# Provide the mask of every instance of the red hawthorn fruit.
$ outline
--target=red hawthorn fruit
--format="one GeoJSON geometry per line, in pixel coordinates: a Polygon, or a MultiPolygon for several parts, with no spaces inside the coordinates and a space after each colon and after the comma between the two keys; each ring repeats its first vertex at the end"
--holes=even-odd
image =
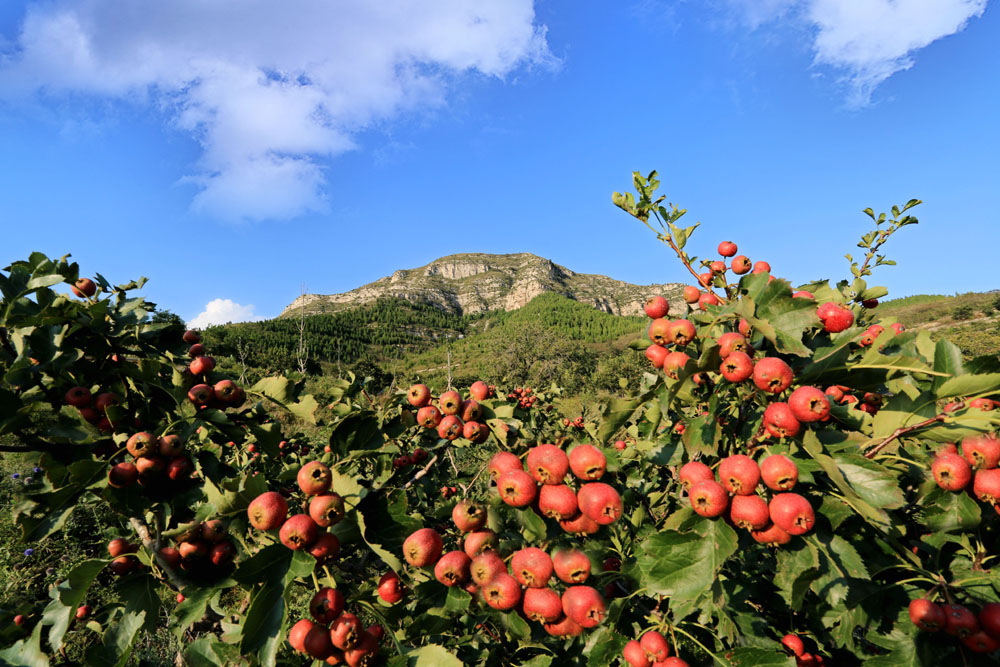
{"type": "Polygon", "coordinates": [[[295,651],[301,653],[305,653],[305,648],[304,643],[306,635],[317,625],[309,619],[301,619],[290,628],[288,635],[288,641],[295,651]]]}
{"type": "Polygon", "coordinates": [[[706,287],[712,284],[714,275],[710,272],[705,272],[698,275],[700,284],[706,287]]]}
{"type": "Polygon", "coordinates": [[[792,634],[787,634],[781,639],[781,644],[795,656],[801,656],[804,652],[804,645],[802,640],[798,635],[792,634]]]}
{"type": "Polygon", "coordinates": [[[190,346],[188,350],[188,356],[193,359],[205,355],[206,351],[206,347],[200,343],[195,343],[190,346]]]}
{"type": "Polygon", "coordinates": [[[578,586],[567,587],[562,596],[562,605],[565,615],[583,628],[587,629],[595,627],[603,621],[606,613],[605,601],[597,590],[589,586],[578,586]]]}
{"type": "Polygon", "coordinates": [[[235,548],[231,542],[230,541],[220,542],[211,547],[209,554],[209,561],[217,567],[223,567],[230,564],[233,560],[236,553],[235,548]]]}
{"type": "Polygon", "coordinates": [[[655,343],[648,346],[645,351],[645,356],[655,368],[662,368],[664,360],[668,353],[668,349],[663,346],[655,343]]]}
{"type": "Polygon", "coordinates": [[[693,484],[703,481],[715,481],[715,476],[711,469],[704,463],[697,461],[692,461],[681,466],[678,475],[684,490],[689,491],[693,484]]]}
{"type": "Polygon", "coordinates": [[[640,645],[651,661],[659,663],[667,659],[670,655],[670,650],[669,645],[666,639],[660,632],[651,630],[643,634],[639,641],[640,645]]]}
{"type": "Polygon", "coordinates": [[[189,363],[189,369],[194,376],[202,376],[213,371],[215,367],[216,363],[213,357],[205,355],[196,357],[189,363]]]}
{"type": "Polygon", "coordinates": [[[668,313],[669,307],[668,302],[663,296],[653,296],[647,300],[644,306],[645,315],[653,319],[664,318],[668,313]]]}
{"type": "Polygon", "coordinates": [[[486,524],[487,518],[487,513],[486,508],[467,500],[462,500],[455,505],[452,512],[452,519],[456,526],[461,532],[466,533],[479,530],[486,524]]]}
{"type": "Polygon", "coordinates": [[[470,576],[473,582],[481,586],[486,586],[498,573],[507,573],[507,568],[502,558],[494,550],[488,550],[472,558],[470,564],[470,576]]]}
{"type": "Polygon", "coordinates": [[[186,598],[185,597],[182,593],[178,593],[176,597],[176,601],[178,605],[184,602],[186,598]]]}
{"type": "Polygon", "coordinates": [[[160,558],[168,568],[176,568],[180,566],[182,560],[179,550],[173,547],[166,546],[161,548],[158,552],[160,558]]]}
{"type": "Polygon", "coordinates": [[[990,433],[989,435],[971,436],[964,438],[961,443],[962,453],[975,470],[996,468],[1000,459],[1000,440],[990,433]]]}
{"type": "Polygon", "coordinates": [[[728,332],[719,336],[717,340],[719,353],[720,358],[724,359],[735,352],[751,353],[751,347],[743,334],[736,332],[728,332]]]}
{"type": "Polygon", "coordinates": [[[748,495],[753,494],[760,481],[760,467],[748,456],[740,454],[730,456],[722,460],[719,467],[719,478],[722,485],[731,493],[741,495],[748,495]]]}
{"type": "Polygon", "coordinates": [[[527,588],[523,593],[522,610],[527,618],[542,623],[552,623],[558,620],[563,614],[561,596],[554,590],[547,587],[535,588],[527,588]]]}
{"type": "Polygon", "coordinates": [[[109,470],[108,479],[109,485],[116,488],[120,488],[135,483],[138,479],[139,474],[138,470],[134,464],[130,462],[121,462],[116,464],[109,470]]]}
{"type": "Polygon", "coordinates": [[[469,578],[471,559],[463,551],[455,550],[442,555],[435,565],[434,571],[435,577],[438,581],[446,586],[454,586],[464,582],[469,578]]]}
{"type": "Polygon", "coordinates": [[[87,618],[90,614],[92,610],[91,605],[86,605],[79,606],[76,612],[75,617],[77,619],[83,619],[87,618]]]}
{"type": "Polygon", "coordinates": [[[540,548],[534,547],[527,547],[514,553],[511,560],[511,571],[514,577],[524,586],[530,588],[542,588],[546,587],[553,573],[553,562],[550,556],[540,548]]]}
{"type": "Polygon", "coordinates": [[[340,540],[336,535],[328,532],[320,532],[314,543],[307,549],[308,553],[321,564],[331,559],[336,557],[340,549],[340,540]]]}
{"type": "Polygon", "coordinates": [[[569,465],[574,475],[580,480],[589,481],[600,479],[606,471],[606,457],[600,449],[590,444],[581,444],[569,452],[569,465]]]}
{"type": "Polygon", "coordinates": [[[666,345],[670,343],[669,335],[670,321],[665,318],[657,318],[651,322],[647,330],[647,334],[649,338],[653,343],[661,345],[666,345]]]}
{"type": "Polygon", "coordinates": [[[978,615],[978,619],[980,626],[987,634],[995,639],[1000,640],[1000,603],[995,603],[991,602],[984,605],[978,615]]]}
{"type": "Polygon", "coordinates": [[[193,471],[193,467],[189,459],[185,457],[176,457],[169,462],[166,467],[166,474],[169,479],[176,482],[190,477],[193,471]]]}
{"type": "Polygon", "coordinates": [[[226,379],[218,382],[212,387],[217,401],[223,405],[227,406],[232,405],[235,400],[239,395],[240,388],[231,380],[226,379]]]}
{"type": "Polygon", "coordinates": [[[193,330],[186,330],[182,336],[182,340],[186,343],[191,344],[195,344],[200,342],[201,340],[200,334],[193,330]]]}
{"type": "Polygon", "coordinates": [[[775,394],[779,394],[789,387],[793,379],[792,369],[782,359],[775,357],[765,357],[755,363],[753,371],[753,379],[756,386],[763,391],[775,394]]]}
{"type": "Polygon", "coordinates": [[[679,319],[669,323],[667,335],[667,341],[676,345],[686,345],[695,339],[696,335],[696,330],[692,322],[686,319],[679,319]]]}
{"type": "Polygon", "coordinates": [[[676,380],[679,376],[679,371],[683,369],[686,364],[690,359],[688,355],[682,352],[675,351],[668,353],[664,359],[663,366],[663,370],[668,377],[676,380]]]}
{"type": "Polygon", "coordinates": [[[683,298],[687,304],[692,304],[697,303],[701,293],[698,287],[689,285],[684,287],[683,292],[683,298]]]}
{"type": "Polygon", "coordinates": [[[793,298],[798,298],[815,299],[814,295],[810,292],[805,290],[798,290],[800,291],[795,291],[792,295],[793,298]]]}
{"type": "Polygon", "coordinates": [[[877,299],[866,299],[861,302],[862,306],[867,309],[873,309],[877,307],[879,303],[877,299]]]}
{"type": "Polygon", "coordinates": [[[568,617],[563,614],[557,622],[553,623],[547,623],[543,626],[545,630],[550,636],[557,637],[579,636],[583,631],[583,627],[578,624],[568,617]]]}
{"type": "Polygon", "coordinates": [[[126,443],[126,450],[134,457],[138,458],[155,455],[159,448],[159,443],[157,438],[150,433],[146,432],[140,432],[131,436],[126,443]]]}
{"type": "Polygon", "coordinates": [[[406,538],[403,544],[403,551],[404,557],[409,564],[415,567],[426,567],[437,561],[440,557],[443,547],[442,537],[432,528],[423,528],[416,531],[406,538]]]}
{"type": "Polygon", "coordinates": [[[822,420],[830,414],[830,403],[826,395],[816,387],[810,386],[801,386],[793,391],[788,398],[788,404],[794,416],[799,422],[808,423],[822,420]]]}
{"type": "Polygon", "coordinates": [[[394,571],[389,571],[382,575],[378,583],[377,591],[380,598],[389,604],[394,604],[400,601],[403,597],[403,585],[399,576],[394,571]]]}
{"type": "Polygon", "coordinates": [[[297,482],[300,489],[308,496],[312,496],[326,493],[330,488],[332,481],[332,474],[329,468],[319,461],[310,461],[300,468],[297,474],[297,482]]]}
{"type": "Polygon", "coordinates": [[[496,534],[490,530],[480,530],[468,533],[465,537],[463,545],[464,552],[472,558],[488,550],[495,550],[498,545],[498,539],[496,534]]]}
{"type": "Polygon", "coordinates": [[[868,327],[859,340],[859,344],[864,347],[870,347],[875,341],[885,330],[881,325],[876,324],[868,327]]]}
{"type": "Polygon", "coordinates": [[[891,329],[892,328],[896,335],[898,335],[902,333],[906,330],[905,326],[900,323],[893,323],[889,325],[891,329]]]}
{"type": "Polygon", "coordinates": [[[616,440],[613,446],[616,451],[624,451],[627,446],[624,440],[616,440]]]}
{"type": "Polygon", "coordinates": [[[824,394],[833,399],[836,403],[841,403],[844,398],[845,394],[844,390],[838,386],[831,386],[825,389],[824,394]]]}
{"type": "Polygon", "coordinates": [[[541,444],[529,450],[526,460],[527,469],[539,484],[561,484],[570,467],[569,457],[562,449],[555,445],[549,444],[541,444]]]}
{"type": "Polygon", "coordinates": [[[329,630],[329,638],[334,646],[342,650],[348,650],[352,648],[359,642],[364,631],[360,619],[350,612],[342,612],[332,623],[329,630]]]}
{"type": "Polygon", "coordinates": [[[577,495],[568,485],[543,485],[539,491],[538,500],[538,509],[545,516],[557,519],[568,519],[575,515],[578,511],[577,495]]]}
{"type": "Polygon", "coordinates": [[[350,649],[344,650],[344,660],[349,667],[370,667],[378,650],[378,642],[374,635],[367,631],[362,631],[356,644],[350,649]]]}
{"type": "Polygon", "coordinates": [[[581,486],[577,494],[577,500],[580,511],[599,525],[608,525],[614,522],[620,517],[623,510],[622,500],[618,492],[608,484],[597,482],[591,482],[581,486]]]}
{"type": "Polygon", "coordinates": [[[440,411],[436,406],[430,405],[425,405],[418,410],[416,419],[418,424],[428,429],[432,429],[437,428],[442,419],[442,415],[440,411]]]}
{"type": "Polygon", "coordinates": [[[576,535],[591,535],[596,533],[600,528],[599,524],[582,512],[579,513],[568,519],[564,519],[559,521],[561,527],[568,533],[576,535]]]}
{"type": "Polygon", "coordinates": [[[730,241],[724,241],[719,244],[718,249],[717,249],[720,256],[727,257],[731,257],[735,255],[737,251],[737,245],[730,241]]]}
{"type": "Polygon", "coordinates": [[[199,539],[188,541],[183,541],[178,544],[178,549],[183,561],[196,561],[204,559],[209,554],[209,547],[207,543],[199,539]]]}
{"type": "Polygon", "coordinates": [[[828,302],[819,306],[817,310],[817,315],[823,324],[825,331],[829,333],[838,333],[851,327],[854,323],[854,313],[849,309],[832,302],[828,302]]]}
{"type": "Polygon", "coordinates": [[[97,286],[90,278],[78,278],[71,287],[71,290],[76,297],[83,298],[93,296],[96,292],[97,286]]]}
{"type": "Polygon", "coordinates": [[[465,439],[475,443],[484,443],[489,436],[489,429],[483,424],[477,421],[468,421],[464,423],[462,435],[465,439]]]}
{"type": "Polygon", "coordinates": [[[503,473],[516,470],[523,471],[523,467],[519,458],[511,452],[501,451],[493,455],[488,465],[488,472],[492,480],[497,480],[503,473]]]}
{"type": "Polygon", "coordinates": [[[441,394],[438,401],[442,415],[456,415],[461,408],[462,400],[461,396],[456,390],[450,390],[441,394]]]}
{"type": "Polygon", "coordinates": [[[775,524],[772,524],[762,530],[751,531],[751,537],[758,543],[770,546],[780,546],[791,542],[791,535],[775,524]]]}
{"type": "Polygon", "coordinates": [[[333,622],[342,613],[345,603],[345,597],[339,590],[327,587],[324,587],[314,594],[309,604],[309,610],[312,617],[320,624],[327,625],[333,622]]]}
{"type": "Polygon", "coordinates": [[[425,384],[414,384],[407,390],[407,401],[410,405],[419,409],[427,405],[431,397],[430,389],[425,384]]]}
{"type": "Polygon", "coordinates": [[[660,663],[656,664],[656,667],[690,667],[687,662],[677,657],[670,657],[660,663]]]}
{"type": "Polygon", "coordinates": [[[90,405],[92,397],[91,392],[86,387],[77,386],[68,390],[64,398],[64,402],[68,405],[81,409],[86,408],[90,405]]]}
{"type": "Polygon", "coordinates": [[[980,398],[973,399],[968,402],[968,406],[971,408],[976,408],[985,411],[993,410],[998,406],[997,402],[987,398],[980,397],[980,398]]]}
{"type": "Polygon", "coordinates": [[[973,478],[973,491],[978,500],[996,505],[1000,502],[1000,468],[993,468],[991,469],[981,469],[976,471],[973,478]]]}
{"type": "Polygon", "coordinates": [[[805,534],[811,530],[815,522],[814,510],[806,498],[796,493],[787,493],[774,494],[769,505],[770,516],[773,523],[789,534],[795,536],[805,534]]]}
{"type": "Polygon", "coordinates": [[[184,450],[184,443],[178,434],[163,435],[158,439],[157,448],[160,455],[170,458],[176,457],[182,454],[184,450]]]}
{"type": "Polygon", "coordinates": [[[651,667],[652,664],[637,640],[630,640],[625,646],[623,650],[623,657],[626,663],[632,667],[651,667]]]}
{"type": "Polygon", "coordinates": [[[771,267],[769,263],[765,261],[761,260],[754,263],[753,268],[753,273],[771,273],[771,267]]]}
{"type": "Polygon", "coordinates": [[[212,385],[204,384],[198,384],[189,389],[187,396],[191,402],[198,406],[209,405],[214,399],[214,389],[212,385]]]}
{"type": "Polygon", "coordinates": [[[720,366],[720,372],[727,381],[734,382],[741,382],[746,380],[752,376],[754,372],[754,363],[751,357],[747,353],[740,351],[736,351],[725,357],[720,366]]]}
{"type": "Polygon", "coordinates": [[[443,439],[453,441],[462,435],[464,431],[464,424],[460,417],[456,415],[447,415],[442,418],[437,427],[438,436],[443,439]]]}
{"type": "Polygon", "coordinates": [[[128,549],[130,545],[128,541],[121,538],[115,538],[110,541],[107,546],[107,549],[111,557],[115,558],[124,554],[129,553],[128,549]]]}
{"type": "Polygon", "coordinates": [[[279,540],[288,548],[294,550],[306,549],[316,541],[319,531],[317,524],[306,514],[297,514],[285,520],[279,531],[279,540]]]}
{"type": "Polygon", "coordinates": [[[135,568],[138,562],[133,556],[121,556],[121,557],[114,559],[110,565],[112,572],[117,575],[121,576],[130,572],[135,568]]]}
{"type": "Polygon", "coordinates": [[[343,498],[339,494],[333,493],[321,493],[312,497],[309,502],[308,512],[311,518],[316,522],[318,526],[325,528],[335,525],[341,521],[345,514],[345,507],[343,498]]]}
{"type": "Polygon", "coordinates": [[[521,597],[521,586],[515,578],[505,572],[498,572],[491,581],[482,587],[483,598],[490,607],[503,611],[507,611],[517,606],[521,597]]]}
{"type": "Polygon", "coordinates": [[[798,467],[789,457],[782,455],[772,455],[765,458],[760,464],[761,478],[768,488],[779,491],[789,491],[796,485],[798,478],[798,467]]]}
{"type": "Polygon", "coordinates": [[[917,598],[910,601],[908,610],[910,619],[919,629],[930,632],[936,632],[944,628],[946,624],[946,618],[944,610],[941,606],[923,598],[917,598]]]}
{"type": "Polygon", "coordinates": [[[949,491],[960,491],[966,488],[972,479],[972,469],[966,459],[954,453],[944,453],[937,456],[931,464],[931,470],[937,484],[942,488],[949,491]]]}
{"type": "Polygon", "coordinates": [[[780,402],[775,402],[768,405],[763,416],[763,424],[766,431],[773,436],[777,438],[794,437],[801,431],[801,425],[793,413],[792,409],[788,403],[780,402]]]}
{"type": "Polygon", "coordinates": [[[579,584],[585,582],[590,575],[592,567],[589,557],[583,552],[576,549],[558,550],[552,556],[553,571],[560,580],[568,584],[579,584]]]}
{"type": "Polygon", "coordinates": [[[384,634],[384,628],[380,625],[376,624],[372,624],[366,628],[366,632],[370,634],[376,641],[380,641],[384,634]]]}
{"type": "Polygon", "coordinates": [[[689,490],[689,499],[693,509],[697,514],[710,518],[721,516],[727,510],[729,498],[725,488],[714,480],[696,482],[689,490]]]}
{"type": "Polygon", "coordinates": [[[522,470],[512,470],[502,474],[497,480],[497,485],[501,498],[506,504],[516,507],[525,507],[531,505],[537,496],[537,485],[534,477],[522,470]]]}
{"type": "Polygon", "coordinates": [[[700,310],[705,311],[710,306],[716,306],[721,305],[721,301],[715,293],[711,292],[703,293],[699,298],[698,305],[700,310]]]}
{"type": "Polygon", "coordinates": [[[473,383],[469,388],[469,393],[475,400],[480,401],[486,400],[490,394],[490,388],[486,383],[480,380],[473,383]]]}
{"type": "Polygon", "coordinates": [[[749,272],[752,268],[751,260],[743,255],[737,255],[731,261],[731,270],[738,275],[743,275],[749,272]]]}
{"type": "Polygon", "coordinates": [[[982,630],[980,630],[963,638],[962,643],[973,652],[978,653],[991,653],[1000,648],[1000,641],[998,641],[982,630]]]}
{"type": "Polygon", "coordinates": [[[758,495],[735,495],[730,502],[730,518],[736,526],[750,530],[763,530],[770,522],[769,509],[766,501],[758,495]]]}
{"type": "Polygon", "coordinates": [[[978,631],[979,629],[977,618],[969,609],[962,605],[954,604],[943,604],[941,606],[945,616],[945,624],[944,629],[946,633],[963,638],[968,636],[978,631]]]}
{"type": "Polygon", "coordinates": [[[263,493],[252,501],[247,509],[249,521],[253,527],[259,530],[272,530],[281,526],[286,520],[288,509],[287,502],[280,493],[271,491],[263,493]]]}

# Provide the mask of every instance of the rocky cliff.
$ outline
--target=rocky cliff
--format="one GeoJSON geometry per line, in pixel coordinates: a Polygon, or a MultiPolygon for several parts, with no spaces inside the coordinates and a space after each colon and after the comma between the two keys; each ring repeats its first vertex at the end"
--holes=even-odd
{"type": "Polygon", "coordinates": [[[677,283],[639,286],[600,275],[576,273],[547,259],[528,253],[500,255],[492,254],[469,253],[443,257],[419,268],[396,271],[391,275],[345,293],[329,295],[307,294],[296,299],[281,313],[282,317],[299,314],[299,309],[304,308],[307,314],[318,314],[367,303],[382,297],[393,297],[430,304],[456,313],[469,314],[492,310],[512,310],[522,307],[541,293],[554,292],[609,313],[620,315],[640,315],[646,298],[656,294],[664,295],[671,304],[671,313],[683,312],[681,296],[683,284],[677,283]]]}

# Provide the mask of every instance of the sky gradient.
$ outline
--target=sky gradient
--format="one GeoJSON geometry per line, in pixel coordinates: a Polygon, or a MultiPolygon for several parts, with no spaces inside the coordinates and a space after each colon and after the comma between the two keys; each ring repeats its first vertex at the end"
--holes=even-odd
{"type": "Polygon", "coordinates": [[[882,211],[916,196],[926,202],[912,211],[922,223],[902,230],[885,248],[899,266],[878,269],[872,283],[888,285],[892,296],[997,289],[992,260],[979,257],[1000,241],[991,198],[1000,188],[1000,50],[1000,23],[994,3],[983,0],[745,0],[602,2],[515,1],[241,2],[180,0],[155,9],[103,0],[2,3],[0,10],[0,215],[3,266],[37,249],[55,256],[72,253],[85,274],[99,272],[117,283],[145,274],[147,298],[197,323],[274,316],[302,291],[331,294],[458,252],[533,252],[572,269],[642,284],[687,280],[679,264],[642,225],[611,205],[611,191],[630,189],[630,172],[659,170],[664,195],[689,211],[685,223],[703,222],[689,248],[705,257],[727,238],[795,283],[847,277],[846,254],[868,228],[861,208],[882,211]]]}

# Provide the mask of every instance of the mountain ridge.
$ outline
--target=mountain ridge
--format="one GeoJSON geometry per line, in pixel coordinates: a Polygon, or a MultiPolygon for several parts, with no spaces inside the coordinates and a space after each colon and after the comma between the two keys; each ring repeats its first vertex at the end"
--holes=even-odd
{"type": "Polygon", "coordinates": [[[671,314],[684,313],[681,297],[683,283],[636,285],[598,274],[577,273],[546,258],[525,252],[508,254],[464,253],[443,256],[417,268],[397,270],[390,275],[343,293],[333,294],[306,294],[297,298],[283,310],[279,317],[298,316],[304,308],[306,315],[327,313],[366,304],[387,296],[430,305],[446,311],[466,315],[495,310],[511,311],[522,307],[540,294],[553,292],[613,315],[641,315],[643,303],[651,296],[660,294],[672,302],[671,314]]]}

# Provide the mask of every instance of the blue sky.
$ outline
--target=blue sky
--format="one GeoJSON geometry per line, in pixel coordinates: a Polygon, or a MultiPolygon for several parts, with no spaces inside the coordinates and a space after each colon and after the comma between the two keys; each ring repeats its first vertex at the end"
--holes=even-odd
{"type": "Polygon", "coordinates": [[[1000,21],[993,0],[694,0],[617,2],[529,0],[213,2],[180,0],[157,7],[104,0],[0,3],[0,218],[3,265],[37,249],[55,256],[71,252],[86,274],[99,271],[116,282],[147,275],[147,298],[197,322],[274,316],[301,291],[335,293],[458,252],[534,252],[579,272],[598,273],[641,284],[688,280],[679,265],[645,228],[610,204],[611,191],[629,189],[631,171],[660,170],[663,192],[702,224],[690,247],[704,257],[727,238],[795,283],[847,276],[845,254],[867,228],[861,208],[884,209],[918,196],[920,225],[902,230],[886,249],[899,264],[875,274],[894,296],[999,288],[989,251],[1000,241],[991,197],[1000,190],[1000,50],[1000,21]]]}

